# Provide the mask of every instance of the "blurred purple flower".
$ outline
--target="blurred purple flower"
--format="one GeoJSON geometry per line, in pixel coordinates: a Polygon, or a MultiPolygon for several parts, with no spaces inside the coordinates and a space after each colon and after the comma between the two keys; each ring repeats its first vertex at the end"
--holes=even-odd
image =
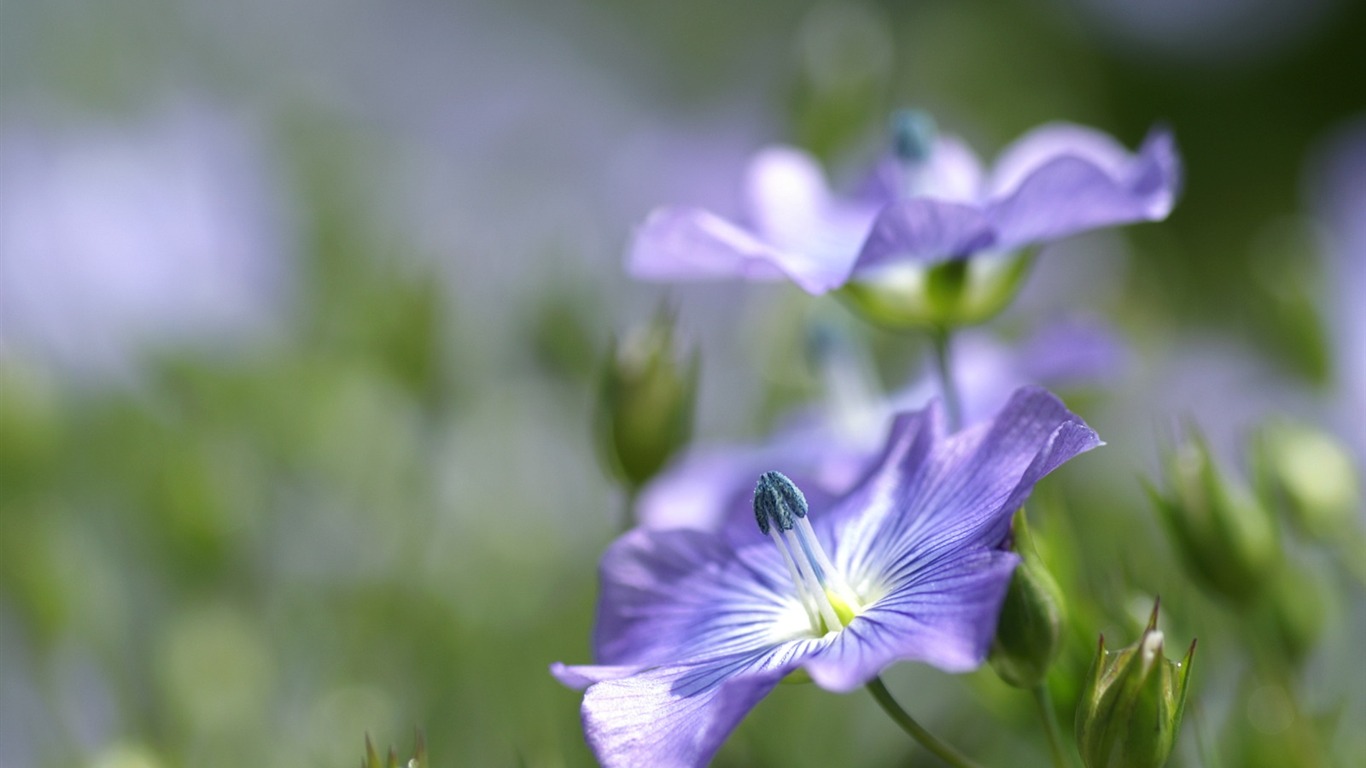
{"type": "Polygon", "coordinates": [[[637,231],[627,256],[629,272],[640,279],[657,280],[736,278],[751,280],[791,279],[810,294],[821,294],[840,287],[852,279],[896,263],[932,264],[985,252],[1007,251],[1055,240],[1095,228],[1165,218],[1172,208],[1180,179],[1180,164],[1170,132],[1154,128],[1135,156],[1102,132],[1061,122],[1036,128],[1007,148],[987,175],[972,151],[954,136],[931,136],[932,128],[898,136],[898,150],[881,161],[855,195],[841,197],[832,193],[816,158],[790,147],[764,149],[751,161],[746,176],[747,225],[742,226],[703,209],[674,207],[655,210],[637,231]]]}
{"type": "Polygon", "coordinates": [[[139,353],[170,345],[220,343],[262,332],[278,314],[290,272],[290,243],[286,206],[268,156],[250,129],[216,110],[193,107],[161,111],[144,124],[117,126],[92,123],[55,131],[48,127],[11,125],[0,145],[0,339],[7,351],[47,359],[82,374],[125,372],[139,353]]]}
{"type": "MultiPolygon", "coordinates": [[[[644,488],[636,504],[640,525],[654,529],[689,528],[713,531],[725,526],[741,537],[754,535],[748,509],[753,478],[765,470],[778,468],[800,485],[816,507],[825,505],[851,489],[873,467],[889,424],[898,412],[925,407],[939,392],[938,378],[929,373],[890,397],[878,397],[870,385],[846,384],[830,405],[803,410],[761,445],[703,446],[683,456],[644,488]]],[[[1036,384],[1057,388],[1083,387],[1115,376],[1122,366],[1125,350],[1119,339],[1105,326],[1068,322],[1048,326],[1016,345],[1005,345],[985,332],[963,331],[955,341],[954,367],[968,425],[990,417],[1019,387],[1036,384]]],[[[836,369],[826,379],[861,379],[860,364],[849,355],[827,354],[823,367],[836,369]]]]}
{"type": "Polygon", "coordinates": [[[842,693],[863,685],[896,661],[920,661],[954,673],[974,669],[984,660],[1017,556],[1001,549],[1011,513],[1023,503],[1037,481],[1070,458],[1101,443],[1094,432],[1045,390],[1021,389],[995,419],[946,437],[937,407],[898,417],[876,471],[833,508],[808,511],[799,491],[777,472],[762,476],[753,503],[760,528],[777,546],[761,541],[740,542],[704,531],[635,529],[614,543],[604,556],[594,645],[599,666],[552,665],[552,673],[566,685],[586,688],[582,711],[586,738],[603,765],[698,766],[706,763],[746,713],[787,674],[801,668],[821,687],[842,693]]]}
{"type": "Polygon", "coordinates": [[[1340,428],[1360,452],[1366,452],[1366,303],[1361,296],[1366,286],[1366,116],[1359,116],[1334,130],[1316,152],[1307,173],[1312,206],[1326,228],[1328,267],[1332,289],[1329,299],[1329,317],[1336,355],[1335,364],[1341,410],[1339,420],[1340,428]]]}

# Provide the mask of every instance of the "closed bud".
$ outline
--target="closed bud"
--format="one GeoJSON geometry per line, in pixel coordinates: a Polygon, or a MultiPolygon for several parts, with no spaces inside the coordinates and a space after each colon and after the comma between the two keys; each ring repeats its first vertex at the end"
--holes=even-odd
{"type": "Polygon", "coordinates": [[[407,761],[401,762],[397,751],[391,746],[386,755],[382,760],[368,734],[365,738],[366,754],[362,761],[362,768],[427,768],[425,738],[421,729],[416,731],[414,752],[414,756],[407,761]]]}
{"type": "Polygon", "coordinates": [[[1170,756],[1180,728],[1195,646],[1194,641],[1182,662],[1169,661],[1163,654],[1163,634],[1157,627],[1158,607],[1155,603],[1148,626],[1135,644],[1115,651],[1106,650],[1102,635],[1097,655],[1083,683],[1076,716],[1076,735],[1079,751],[1086,768],[1160,768],[1170,756]]]}
{"type": "Polygon", "coordinates": [[[675,347],[674,316],[662,308],[650,324],[633,332],[621,343],[614,343],[603,371],[596,420],[598,441],[603,462],[612,474],[632,488],[638,488],[660,471],[669,458],[690,440],[698,377],[698,359],[695,352],[681,362],[675,347]]]}
{"type": "Polygon", "coordinates": [[[1310,427],[1280,422],[1266,426],[1259,435],[1257,442],[1257,484],[1300,530],[1310,537],[1323,541],[1331,541],[1343,535],[1352,533],[1362,506],[1362,496],[1356,468],[1347,448],[1330,435],[1310,427]]]}
{"type": "Polygon", "coordinates": [[[1061,648],[1064,620],[1064,602],[1061,590],[1039,556],[1027,525],[1024,510],[1019,509],[1012,520],[1013,550],[1022,558],[1014,573],[1002,607],[990,655],[990,662],[1001,679],[1012,686],[1029,689],[1041,684],[1061,648]]]}
{"type": "Polygon", "coordinates": [[[1210,590],[1240,602],[1256,594],[1279,561],[1280,549],[1274,522],[1265,509],[1245,486],[1228,481],[1216,464],[1202,436],[1194,434],[1167,456],[1167,493],[1161,493],[1150,485],[1148,490],[1189,573],[1210,590]]]}
{"type": "Polygon", "coordinates": [[[1001,254],[986,254],[957,258],[929,265],[907,261],[858,275],[840,290],[839,295],[853,308],[872,323],[895,330],[930,329],[946,329],[982,323],[992,318],[1007,306],[1017,293],[1032,261],[1033,251],[1025,250],[1001,254]]]}

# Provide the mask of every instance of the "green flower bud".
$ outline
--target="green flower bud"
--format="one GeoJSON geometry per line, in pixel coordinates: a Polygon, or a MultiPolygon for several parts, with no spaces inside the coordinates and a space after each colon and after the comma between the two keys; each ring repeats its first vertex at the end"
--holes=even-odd
{"type": "Polygon", "coordinates": [[[1022,558],[1012,578],[1000,615],[989,661],[1001,679],[1012,686],[1028,689],[1041,684],[1061,649],[1064,620],[1064,602],[1061,590],[1045,566],[1036,549],[1022,508],[1016,512],[1012,521],[1013,549],[1022,558]]]}
{"type": "Polygon", "coordinates": [[[414,757],[405,762],[401,763],[395,748],[390,748],[385,759],[381,759],[367,733],[365,740],[366,753],[362,763],[362,768],[426,768],[427,764],[425,740],[423,733],[420,729],[416,731],[414,757]]]}
{"type": "Polygon", "coordinates": [[[1184,707],[1195,646],[1194,640],[1184,660],[1180,662],[1169,661],[1163,654],[1163,634],[1156,628],[1158,607],[1155,603],[1148,626],[1135,644],[1116,651],[1106,651],[1102,635],[1097,655],[1083,684],[1076,716],[1076,739],[1085,768],[1160,768],[1167,760],[1175,744],[1184,707]]]}
{"type": "Polygon", "coordinates": [[[684,363],[676,358],[673,314],[662,308],[651,324],[632,333],[620,344],[614,343],[603,373],[596,419],[598,442],[603,463],[612,474],[632,488],[638,488],[656,474],[673,454],[690,440],[699,369],[695,351],[684,363]]]}
{"type": "Polygon", "coordinates": [[[1211,456],[1207,445],[1199,434],[1194,434],[1167,457],[1167,478],[1170,489],[1165,496],[1149,485],[1148,490],[1189,573],[1214,592],[1239,601],[1256,594],[1279,561],[1280,549],[1274,521],[1247,488],[1226,481],[1211,456]]]}
{"type": "Polygon", "coordinates": [[[1033,260],[1032,249],[1006,254],[970,256],[928,265],[905,262],[856,277],[837,292],[847,304],[872,323],[894,330],[956,327],[984,323],[1005,308],[1017,293],[1033,260]]]}
{"type": "Polygon", "coordinates": [[[1362,495],[1356,468],[1347,448],[1330,435],[1310,427],[1276,422],[1264,428],[1257,441],[1257,484],[1302,532],[1321,541],[1331,541],[1353,529],[1362,506],[1362,495]]]}

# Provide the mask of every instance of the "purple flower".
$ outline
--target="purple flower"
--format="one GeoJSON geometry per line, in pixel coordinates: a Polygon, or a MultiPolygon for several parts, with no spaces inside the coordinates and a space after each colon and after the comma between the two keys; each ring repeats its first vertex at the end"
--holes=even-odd
{"type": "Polygon", "coordinates": [[[567,685],[586,688],[582,711],[587,740],[603,765],[695,766],[706,763],[745,714],[786,675],[800,668],[825,689],[844,692],[865,684],[895,661],[921,661],[948,671],[972,670],[984,660],[1017,556],[1002,549],[1011,513],[1023,503],[1036,481],[1070,458],[1101,443],[1093,431],[1045,390],[1023,388],[994,419],[946,437],[937,407],[897,418],[876,471],[832,507],[811,509],[788,479],[772,471],[761,478],[753,499],[758,527],[771,541],[740,540],[704,531],[635,529],[610,546],[601,563],[601,589],[594,642],[598,666],[552,665],[554,675],[567,685]]]}
{"type": "Polygon", "coordinates": [[[822,294],[896,264],[930,265],[979,253],[1011,251],[1100,227],[1164,219],[1171,209],[1179,183],[1179,160],[1169,131],[1153,129],[1135,156],[1102,132],[1070,124],[1051,124],[1035,129],[1005,149],[988,175],[968,146],[952,136],[933,136],[932,126],[919,113],[905,113],[898,122],[894,153],[881,161],[855,195],[833,194],[815,157],[790,147],[764,149],[751,161],[745,179],[746,223],[741,225],[699,208],[657,209],[638,230],[628,252],[628,268],[635,277],[651,280],[738,278],[751,280],[790,279],[810,294],[822,294]]]}
{"type": "MultiPolygon", "coordinates": [[[[822,508],[851,489],[874,467],[888,426],[899,412],[922,408],[938,394],[940,383],[931,371],[887,398],[880,395],[856,358],[857,349],[837,337],[824,346],[836,348],[818,356],[829,389],[836,391],[828,404],[800,411],[761,445],[696,446],[644,487],[636,505],[641,526],[659,529],[684,527],[708,530],[730,527],[739,536],[758,536],[748,517],[753,479],[765,470],[780,469],[802,488],[815,508],[822,508]]],[[[1065,322],[1044,327],[1015,345],[1007,345],[987,333],[970,330],[958,334],[953,367],[968,424],[990,418],[1019,387],[1037,383],[1051,387],[1082,387],[1109,378],[1123,364],[1124,346],[1110,329],[1093,323],[1065,322]]]]}

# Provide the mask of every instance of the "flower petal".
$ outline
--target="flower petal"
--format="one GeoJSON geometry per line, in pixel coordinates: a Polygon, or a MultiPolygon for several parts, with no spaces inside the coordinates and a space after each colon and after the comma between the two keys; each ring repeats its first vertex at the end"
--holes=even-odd
{"type": "Polygon", "coordinates": [[[757,280],[779,280],[785,275],[776,265],[784,256],[748,231],[707,211],[690,208],[662,208],[654,211],[636,231],[628,252],[627,269],[635,277],[648,280],[687,280],[733,278],[757,280]]]}
{"type": "Polygon", "coordinates": [[[598,663],[614,665],[661,664],[703,657],[746,652],[774,645],[797,619],[799,628],[807,623],[777,549],[764,539],[738,549],[720,535],[691,530],[654,531],[639,528],[617,539],[604,555],[600,568],[600,594],[593,642],[598,663]]]}
{"type": "Polygon", "coordinates": [[[829,646],[817,652],[803,666],[818,686],[843,693],[860,686],[897,661],[919,661],[950,672],[966,672],[979,666],[986,658],[1002,603],[1018,557],[1012,553],[981,548],[958,557],[934,561],[916,575],[909,585],[880,599],[841,631],[829,646]]]}
{"type": "Polygon", "coordinates": [[[757,233],[776,248],[792,253],[806,254],[809,262],[806,269],[839,278],[839,283],[826,286],[824,291],[843,282],[873,219],[885,201],[854,198],[838,199],[832,194],[818,161],[808,153],[789,147],[770,147],[757,154],[749,166],[746,179],[746,196],[749,217],[757,233]]]}
{"type": "Polygon", "coordinates": [[[720,279],[735,278],[756,281],[778,280],[786,276],[808,293],[821,294],[844,283],[854,258],[857,241],[839,258],[826,258],[810,250],[786,250],[715,214],[696,208],[662,208],[654,211],[636,231],[627,254],[627,270],[636,278],[655,281],[720,279]]]}
{"type": "Polygon", "coordinates": [[[1047,126],[1033,132],[1006,151],[993,177],[993,199],[987,211],[997,233],[997,244],[1006,249],[1064,237],[1097,227],[1164,219],[1172,209],[1180,181],[1180,165],[1170,133],[1159,128],[1150,134],[1136,157],[1104,134],[1075,126],[1047,126]]]}
{"type": "Polygon", "coordinates": [[[889,592],[911,583],[933,561],[955,557],[975,547],[994,548],[1004,539],[1011,513],[1023,503],[1034,483],[1068,459],[1101,443],[1095,433],[1045,389],[1030,387],[1019,389],[994,420],[962,431],[933,446],[927,458],[916,464],[914,454],[891,454],[871,480],[845,498],[826,528],[835,545],[834,562],[854,581],[862,579],[881,583],[889,592]]]}
{"type": "Polygon", "coordinates": [[[977,203],[982,195],[982,167],[974,152],[962,141],[954,136],[945,135],[937,138],[928,161],[908,169],[905,163],[892,156],[886,156],[879,161],[860,191],[865,198],[884,205],[895,200],[910,197],[924,197],[953,202],[977,203]]]}
{"type": "Polygon", "coordinates": [[[614,668],[569,668],[565,675],[580,680],[598,680],[587,689],[582,708],[585,736],[602,766],[658,766],[662,768],[704,766],[751,708],[821,642],[813,639],[698,662],[663,666],[619,678],[609,677],[614,668]]]}
{"type": "Polygon", "coordinates": [[[931,264],[992,247],[995,236],[984,211],[972,205],[920,198],[891,203],[878,214],[853,266],[852,275],[866,272],[893,261],[911,261],[931,264]]]}

